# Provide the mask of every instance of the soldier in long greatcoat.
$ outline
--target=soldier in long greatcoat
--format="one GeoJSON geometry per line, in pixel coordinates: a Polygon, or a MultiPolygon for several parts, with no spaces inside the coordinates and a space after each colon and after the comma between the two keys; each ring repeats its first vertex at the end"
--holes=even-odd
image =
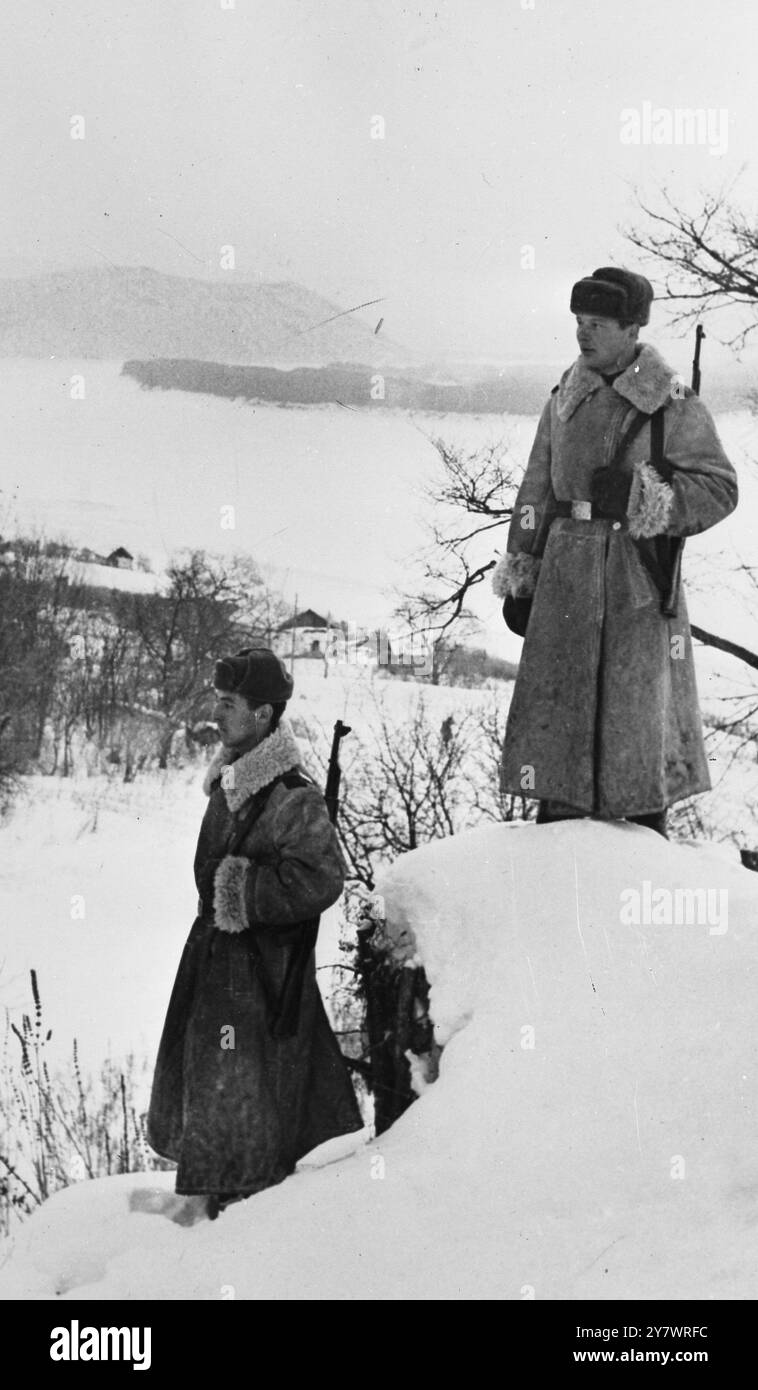
{"type": "Polygon", "coordinates": [[[363,1124],[346,1066],[328,1022],[316,981],[314,949],[319,914],[338,900],[344,884],[344,862],[322,793],[302,772],[298,747],[284,712],[293,687],[292,679],[274,652],[255,648],[217,662],[215,674],[217,701],[214,711],[223,746],[210,765],[204,785],[208,800],[193,868],[200,899],[172,993],[156,1065],[148,1119],[148,1141],[158,1153],[177,1162],[176,1192],[202,1197],[212,1218],[234,1198],[248,1196],[285,1179],[301,1156],[332,1137],[361,1129],[363,1124]]]}
{"type": "Polygon", "coordinates": [[[725,519],[737,503],[737,480],[706,406],[677,376],[652,346],[638,343],[639,327],[647,323],[654,291],[644,276],[607,266],[574,285],[570,307],[576,318],[580,357],[562,377],[543,411],[509,527],[507,551],[496,568],[492,586],[504,602],[506,622],[526,637],[508,718],[502,763],[502,789],[540,799],[539,820],[586,815],[637,820],[666,834],[666,807],[709,787],[686,604],[678,579],[681,543],[725,519]]]}

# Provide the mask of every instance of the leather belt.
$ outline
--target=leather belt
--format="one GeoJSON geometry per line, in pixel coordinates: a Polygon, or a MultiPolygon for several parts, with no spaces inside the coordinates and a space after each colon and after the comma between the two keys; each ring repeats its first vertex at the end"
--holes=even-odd
{"type": "Polygon", "coordinates": [[[604,511],[590,501],[579,500],[569,501],[557,500],[555,505],[556,511],[556,516],[585,521],[597,519],[605,519],[614,521],[619,530],[621,525],[617,517],[604,511]]]}

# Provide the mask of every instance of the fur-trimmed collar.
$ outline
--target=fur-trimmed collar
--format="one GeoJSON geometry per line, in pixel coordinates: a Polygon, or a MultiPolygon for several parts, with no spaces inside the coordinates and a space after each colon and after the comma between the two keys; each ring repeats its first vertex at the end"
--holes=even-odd
{"type": "MultiPolygon", "coordinates": [[[[650,415],[671,398],[672,385],[678,378],[654,347],[643,343],[636,358],[613,382],[613,389],[639,410],[650,415]]],[[[580,357],[562,377],[557,394],[557,414],[562,423],[568,420],[585,398],[603,385],[602,375],[588,366],[580,357]]]]}
{"type": "Polygon", "coordinates": [[[235,759],[230,751],[223,747],[217,751],[208,767],[203,784],[206,795],[210,795],[215,783],[221,776],[225,767],[232,765],[234,772],[229,786],[223,786],[229,811],[235,812],[252,796],[282,774],[298,766],[300,762],[300,752],[290,724],[284,717],[274,732],[263,739],[261,743],[235,759]]]}

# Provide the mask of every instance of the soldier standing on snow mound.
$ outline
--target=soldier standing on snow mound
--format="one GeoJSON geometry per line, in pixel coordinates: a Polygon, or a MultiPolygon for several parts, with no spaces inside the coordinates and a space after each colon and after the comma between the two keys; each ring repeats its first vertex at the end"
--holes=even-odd
{"type": "Polygon", "coordinates": [[[570,307],[576,318],[580,357],[564,374],[543,411],[509,527],[507,550],[493,574],[493,589],[503,600],[506,622],[526,639],[508,717],[501,770],[502,789],[539,798],[539,822],[588,815],[637,821],[666,834],[666,809],[678,800],[709,789],[686,606],[677,577],[682,538],[698,534],[724,519],[737,505],[737,481],[706,406],[676,376],[653,347],[637,342],[639,327],[647,324],[654,291],[644,276],[607,266],[574,284],[570,307]]]}
{"type": "Polygon", "coordinates": [[[209,798],[198,841],[194,870],[200,898],[197,916],[184,949],[169,1006],[157,1060],[148,1118],[148,1140],[157,1153],[177,1162],[176,1193],[198,1194],[212,1219],[230,1200],[251,1195],[284,1179],[303,1155],[330,1138],[361,1129],[363,1123],[344,1061],[328,1022],[316,981],[314,950],[319,914],[338,899],[344,884],[344,862],[322,793],[299,768],[299,750],[284,712],[294,684],[279,658],[268,649],[246,649],[215,664],[215,715],[223,745],[209,766],[204,788],[209,798]]]}

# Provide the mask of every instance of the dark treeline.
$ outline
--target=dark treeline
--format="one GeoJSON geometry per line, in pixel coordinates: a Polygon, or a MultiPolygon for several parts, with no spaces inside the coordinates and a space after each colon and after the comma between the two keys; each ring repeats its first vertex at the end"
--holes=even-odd
{"type": "Polygon", "coordinates": [[[321,368],[297,368],[288,370],[259,366],[238,366],[206,361],[162,359],[126,361],[121,372],[139,382],[142,388],[199,392],[230,399],[271,401],[282,404],[322,404],[335,402],[356,408],[391,407],[433,412],[534,414],[540,410],[552,381],[549,368],[534,380],[511,374],[470,382],[431,382],[400,375],[385,375],[366,365],[336,364],[321,368]]]}
{"type": "MultiPolygon", "coordinates": [[[[176,390],[208,394],[225,399],[308,405],[336,403],[353,408],[393,408],[435,413],[539,415],[549,392],[559,379],[560,369],[546,365],[510,364],[500,372],[488,368],[480,380],[469,370],[454,373],[459,380],[430,380],[419,374],[381,373],[366,364],[337,363],[324,367],[302,367],[282,369],[266,366],[247,366],[191,359],[155,358],[126,360],[121,373],[137,381],[145,389],[176,390]]],[[[743,409],[748,403],[745,383],[727,374],[710,374],[708,400],[712,410],[743,409]]]]}

